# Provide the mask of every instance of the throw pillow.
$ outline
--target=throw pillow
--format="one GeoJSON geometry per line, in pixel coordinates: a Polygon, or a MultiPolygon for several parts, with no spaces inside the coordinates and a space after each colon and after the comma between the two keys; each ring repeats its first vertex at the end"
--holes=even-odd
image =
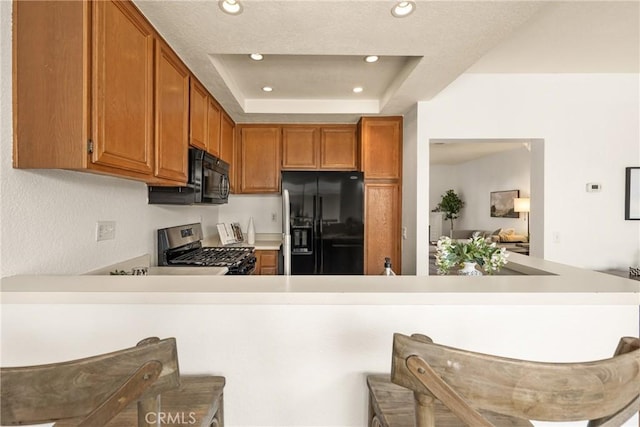
{"type": "Polygon", "coordinates": [[[526,240],[526,236],[522,235],[513,234],[509,234],[507,235],[501,235],[500,238],[502,242],[525,242],[526,240]]]}

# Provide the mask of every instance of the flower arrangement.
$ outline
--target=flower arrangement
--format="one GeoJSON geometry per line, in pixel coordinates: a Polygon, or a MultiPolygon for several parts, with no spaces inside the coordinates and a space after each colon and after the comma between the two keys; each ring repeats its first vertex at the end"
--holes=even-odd
{"type": "Polygon", "coordinates": [[[481,266],[484,271],[488,274],[492,274],[500,270],[507,262],[506,248],[498,248],[495,243],[490,243],[478,233],[474,233],[470,239],[463,241],[454,241],[448,237],[442,237],[437,241],[436,264],[439,274],[447,274],[449,270],[457,266],[462,266],[464,262],[474,262],[481,266]]]}

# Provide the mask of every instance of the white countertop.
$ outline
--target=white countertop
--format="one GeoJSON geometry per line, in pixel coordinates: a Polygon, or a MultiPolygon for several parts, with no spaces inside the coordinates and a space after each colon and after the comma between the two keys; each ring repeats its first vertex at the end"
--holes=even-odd
{"type": "Polygon", "coordinates": [[[126,276],[15,276],[2,279],[0,296],[3,304],[41,303],[90,303],[101,304],[114,303],[169,304],[233,304],[392,305],[431,305],[435,304],[470,305],[504,305],[569,304],[640,305],[640,282],[593,271],[581,269],[517,254],[511,254],[509,268],[546,271],[547,275],[466,277],[460,276],[237,276],[179,275],[178,269],[170,267],[172,275],[126,276]]]}

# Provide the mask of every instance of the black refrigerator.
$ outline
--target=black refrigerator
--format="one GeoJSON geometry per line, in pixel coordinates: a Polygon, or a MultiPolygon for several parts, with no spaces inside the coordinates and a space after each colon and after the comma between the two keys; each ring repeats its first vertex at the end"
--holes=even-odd
{"type": "Polygon", "coordinates": [[[298,275],[324,274],[329,275],[362,275],[364,271],[364,191],[363,174],[359,172],[282,172],[282,189],[289,191],[289,230],[283,230],[283,234],[290,234],[291,274],[298,275]]]}

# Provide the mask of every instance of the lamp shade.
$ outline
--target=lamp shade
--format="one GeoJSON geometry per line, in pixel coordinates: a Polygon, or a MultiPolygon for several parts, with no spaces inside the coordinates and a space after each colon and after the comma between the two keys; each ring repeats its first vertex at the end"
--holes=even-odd
{"type": "Polygon", "coordinates": [[[517,212],[530,212],[530,198],[514,198],[514,211],[517,212]]]}

